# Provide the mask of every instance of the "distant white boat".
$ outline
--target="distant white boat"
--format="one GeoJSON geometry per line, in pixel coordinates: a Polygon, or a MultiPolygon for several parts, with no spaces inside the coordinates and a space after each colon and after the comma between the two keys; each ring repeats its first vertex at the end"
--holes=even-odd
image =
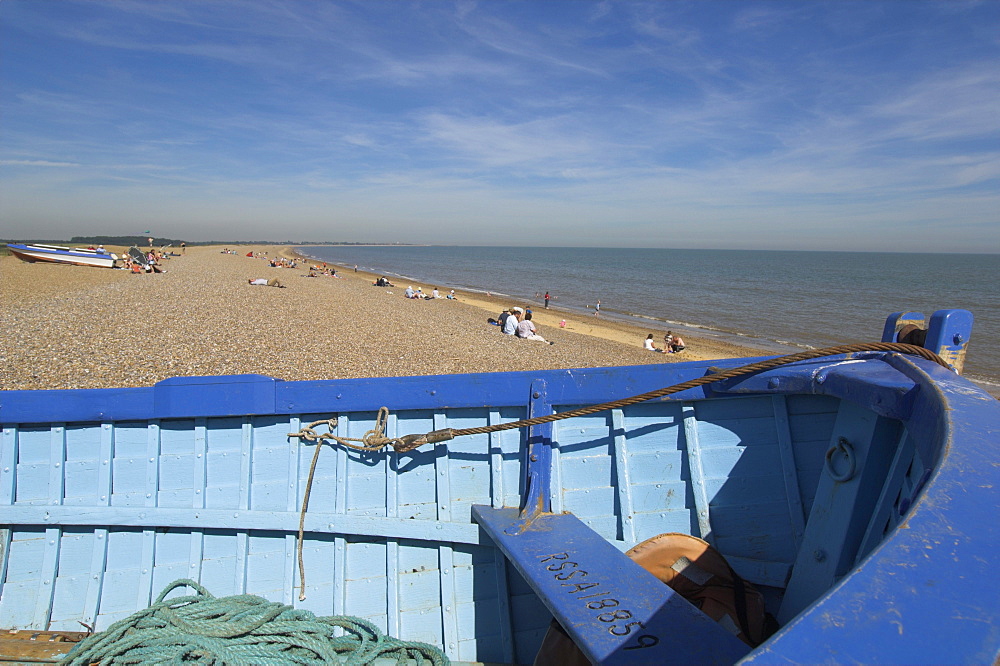
{"type": "Polygon", "coordinates": [[[21,260],[29,262],[35,262],[39,261],[108,268],[114,268],[119,256],[102,249],[74,248],[43,244],[6,244],[10,251],[21,260]]]}

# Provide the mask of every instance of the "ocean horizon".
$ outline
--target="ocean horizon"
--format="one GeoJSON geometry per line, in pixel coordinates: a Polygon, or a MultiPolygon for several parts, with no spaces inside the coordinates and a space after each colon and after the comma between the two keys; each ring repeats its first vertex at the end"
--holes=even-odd
{"type": "Polygon", "coordinates": [[[1000,255],[762,250],[712,250],[629,248],[564,248],[415,245],[324,245],[295,247],[300,254],[350,270],[357,264],[359,270],[385,275],[395,282],[406,281],[509,297],[514,302],[541,306],[544,293],[552,294],[551,306],[577,312],[593,312],[599,299],[602,316],[625,320],[658,333],[668,329],[731,341],[775,353],[879,340],[886,316],[897,311],[918,311],[929,317],[936,310],[954,308],[970,309],[976,319],[963,373],[995,393],[1000,386],[1000,353],[992,343],[1000,334],[1000,255]]]}

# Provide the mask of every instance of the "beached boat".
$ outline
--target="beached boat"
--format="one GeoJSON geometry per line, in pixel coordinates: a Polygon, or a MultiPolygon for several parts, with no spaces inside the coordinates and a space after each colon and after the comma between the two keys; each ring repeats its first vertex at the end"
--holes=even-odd
{"type": "MultiPolygon", "coordinates": [[[[936,359],[960,369],[973,318],[964,310],[946,310],[931,317],[898,312],[887,320],[882,342],[778,359],[727,360],[542,372],[291,382],[258,375],[172,378],[145,389],[0,391],[0,549],[0,628],[23,630],[4,637],[23,647],[29,638],[105,627],[150,605],[173,580],[193,579],[217,596],[249,593],[317,613],[364,617],[394,637],[438,645],[452,660],[531,664],[546,634],[561,649],[553,617],[591,662],[615,663],[995,663],[1000,655],[1000,578],[995,571],[1000,539],[1000,403],[936,359]],[[723,554],[734,571],[757,590],[778,628],[759,646],[741,617],[710,618],[632,559],[666,532],[698,536],[723,554]],[[923,341],[923,347],[899,345],[899,336],[923,341]],[[301,561],[296,550],[302,520],[301,561]]],[[[693,581],[709,567],[695,558],[666,564],[693,581]]],[[[48,641],[50,654],[68,645],[48,641]]]]}
{"type": "Polygon", "coordinates": [[[42,244],[23,244],[11,243],[6,245],[11,253],[24,261],[31,262],[48,262],[97,267],[114,268],[118,259],[117,255],[100,249],[82,248],[72,248],[61,246],[42,244]]]}

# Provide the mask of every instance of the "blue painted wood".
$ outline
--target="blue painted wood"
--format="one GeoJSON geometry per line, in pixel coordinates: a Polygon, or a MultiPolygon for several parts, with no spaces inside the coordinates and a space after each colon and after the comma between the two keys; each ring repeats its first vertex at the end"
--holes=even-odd
{"type": "MultiPolygon", "coordinates": [[[[359,613],[403,638],[435,640],[460,659],[530,662],[550,617],[540,599],[470,518],[471,505],[517,507],[524,499],[529,456],[518,430],[465,438],[408,454],[362,454],[324,445],[306,527],[307,600],[297,601],[294,535],[312,448],[286,436],[306,422],[339,415],[338,434],[359,436],[373,426],[378,405],[390,403],[390,435],[515,420],[529,414],[533,381],[545,381],[541,407],[558,411],[640,392],[705,374],[708,364],[698,364],[400,380],[389,392],[385,381],[275,382],[237,379],[232,401],[212,406],[227,381],[170,386],[158,405],[152,390],[0,392],[0,501],[6,526],[0,526],[0,627],[26,626],[44,609],[55,629],[78,629],[81,620],[107,627],[174,579],[194,574],[216,594],[255,593],[319,612],[359,613]]],[[[996,531],[964,517],[997,513],[995,472],[986,464],[957,464],[973,437],[997,422],[995,401],[953,374],[898,355],[862,354],[796,365],[683,395],[554,424],[543,440],[552,452],[548,498],[554,511],[571,510],[616,552],[663,531],[699,532],[695,487],[685,457],[693,435],[702,462],[701,505],[708,508],[712,536],[736,569],[778,601],[798,555],[794,503],[807,516],[830,501],[818,488],[842,403],[864,406],[896,433],[883,439],[882,470],[856,492],[859,515],[846,521],[836,588],[823,588],[785,632],[759,651],[775,660],[824,661],[836,648],[845,661],[894,660],[895,654],[924,654],[881,639],[903,621],[907,635],[940,635],[924,616],[941,615],[941,589],[953,590],[991,626],[997,625],[996,589],[965,551],[996,541],[996,531]],[[919,590],[935,579],[934,602],[896,589],[872,591],[889,579],[919,590]],[[962,561],[962,575],[939,577],[936,568],[962,561]],[[882,572],[863,589],[853,587],[873,566],[882,572]],[[904,554],[929,550],[933,558],[908,561],[904,554]],[[960,559],[933,560],[939,546],[960,559]],[[855,635],[870,635],[864,651],[854,645],[855,635]],[[823,626],[816,609],[837,622],[823,626]]],[[[971,626],[955,632],[989,662],[997,643],[971,626]]],[[[996,452],[989,437],[975,446],[996,452]]]]}
{"type": "Polygon", "coordinates": [[[774,396],[772,400],[774,409],[774,418],[785,498],[788,510],[791,533],[791,546],[794,553],[800,549],[805,527],[805,518],[801,498],[793,445],[793,435],[791,429],[791,419],[789,415],[788,401],[785,396],[774,396]]]}
{"type": "Polygon", "coordinates": [[[687,450],[688,466],[690,471],[692,488],[694,497],[694,509],[698,526],[698,533],[696,535],[714,546],[715,536],[712,529],[709,498],[707,486],[707,477],[709,473],[704,460],[699,434],[698,425],[693,405],[687,405],[684,411],[684,438],[687,450]]]}
{"type": "Polygon", "coordinates": [[[926,330],[926,337],[923,347],[934,352],[947,362],[958,372],[962,372],[968,344],[970,340],[974,317],[970,311],[959,309],[938,310],[926,322],[923,314],[915,312],[899,312],[891,314],[886,321],[881,340],[885,342],[898,342],[898,333],[903,326],[911,324],[926,330]]]}
{"type": "MultiPolygon", "coordinates": [[[[523,518],[529,519],[535,515],[551,510],[552,447],[553,426],[550,422],[528,428],[527,435],[526,489],[521,509],[523,518]]],[[[553,411],[547,393],[547,385],[545,381],[537,380],[531,383],[528,418],[550,415],[553,411]]]]}
{"type": "Polygon", "coordinates": [[[732,663],[748,651],[748,647],[628,558],[570,514],[540,514],[527,523],[513,510],[475,506],[472,514],[522,574],[584,654],[595,663],[627,663],[637,659],[645,663],[677,664],[704,663],[732,663]],[[672,640],[675,635],[685,635],[685,641],[672,640]]]}
{"type": "Polygon", "coordinates": [[[630,472],[627,439],[625,432],[624,416],[621,410],[617,409],[611,412],[614,459],[614,465],[612,485],[617,488],[618,494],[619,511],[621,518],[618,530],[619,537],[626,542],[637,543],[637,536],[635,524],[633,493],[633,486],[630,472]]]}
{"type": "Polygon", "coordinates": [[[885,322],[881,339],[882,342],[898,342],[898,332],[906,325],[915,325],[921,327],[925,324],[925,315],[919,312],[909,312],[901,311],[890,314],[887,318],[885,322]]]}
{"type": "Polygon", "coordinates": [[[995,484],[997,444],[993,430],[1000,419],[1000,405],[995,399],[945,369],[923,363],[904,361],[900,364],[921,389],[907,424],[910,436],[941,434],[949,446],[939,463],[932,481],[912,506],[904,520],[905,529],[898,529],[831,592],[824,595],[762,647],[747,656],[746,664],[829,662],[834,663],[905,663],[910,664],[995,663],[1000,655],[996,626],[1000,626],[1000,577],[996,576],[993,553],[1000,542],[1000,522],[981,517],[1000,515],[1000,485],[995,484]]]}
{"type": "Polygon", "coordinates": [[[820,478],[816,501],[813,505],[808,524],[778,616],[779,622],[787,622],[816,599],[845,573],[849,563],[853,563],[861,537],[861,531],[868,525],[873,505],[865,500],[875,482],[881,488],[884,475],[885,452],[898,435],[893,427],[870,412],[857,406],[843,403],[826,458],[826,467],[820,478]],[[845,457],[839,447],[845,447],[850,454],[845,457]]]}
{"type": "Polygon", "coordinates": [[[927,337],[924,346],[936,353],[960,373],[962,372],[967,348],[971,335],[973,316],[968,310],[938,310],[931,317],[928,323],[927,337]]]}

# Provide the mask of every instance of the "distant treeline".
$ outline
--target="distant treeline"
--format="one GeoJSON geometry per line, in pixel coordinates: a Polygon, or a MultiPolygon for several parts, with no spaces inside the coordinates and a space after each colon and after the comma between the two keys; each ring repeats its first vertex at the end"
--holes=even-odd
{"type": "MultiPolygon", "coordinates": [[[[368,242],[312,241],[303,241],[231,240],[187,241],[153,236],[153,246],[160,247],[170,245],[178,248],[183,241],[187,246],[210,245],[353,245],[382,245],[386,243],[368,242]]],[[[0,242],[33,243],[69,245],[83,245],[148,246],[150,236],[128,235],[130,236],[74,236],[68,241],[64,240],[38,239],[7,239],[0,242]]]]}

